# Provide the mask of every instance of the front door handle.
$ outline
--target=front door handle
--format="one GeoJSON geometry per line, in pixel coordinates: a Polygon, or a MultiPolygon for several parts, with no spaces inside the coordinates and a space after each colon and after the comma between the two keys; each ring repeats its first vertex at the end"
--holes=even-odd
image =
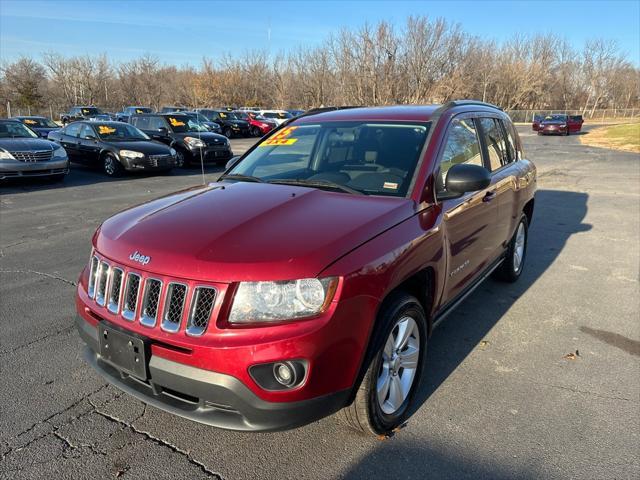
{"type": "Polygon", "coordinates": [[[482,200],[484,202],[489,202],[496,198],[496,193],[495,191],[491,191],[486,193],[482,200]]]}

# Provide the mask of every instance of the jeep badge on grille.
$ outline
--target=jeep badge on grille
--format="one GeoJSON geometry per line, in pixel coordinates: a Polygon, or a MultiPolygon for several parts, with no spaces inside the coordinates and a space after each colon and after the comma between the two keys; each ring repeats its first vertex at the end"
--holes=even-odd
{"type": "Polygon", "coordinates": [[[142,265],[146,265],[150,262],[151,258],[152,257],[143,255],[137,251],[136,251],[129,256],[130,260],[138,262],[142,264],[142,265]]]}

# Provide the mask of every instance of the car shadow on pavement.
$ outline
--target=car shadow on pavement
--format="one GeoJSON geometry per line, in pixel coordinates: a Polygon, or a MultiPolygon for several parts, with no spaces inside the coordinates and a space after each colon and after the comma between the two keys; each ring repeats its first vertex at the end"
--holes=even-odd
{"type": "Polygon", "coordinates": [[[500,282],[490,278],[482,284],[434,331],[429,343],[425,381],[420,385],[412,414],[429,398],[480,342],[511,307],[544,273],[556,259],[572,235],[590,230],[592,226],[583,222],[586,215],[588,197],[587,193],[553,190],[540,190],[536,193],[533,220],[530,229],[524,270],[519,280],[512,284],[500,282]]]}
{"type": "Polygon", "coordinates": [[[432,445],[418,447],[414,444],[386,441],[381,443],[378,447],[372,450],[351,469],[340,477],[347,480],[392,479],[408,478],[415,479],[473,479],[504,480],[518,478],[531,478],[535,476],[531,473],[519,471],[514,471],[513,467],[507,468],[494,462],[483,462],[480,458],[472,458],[472,453],[467,457],[461,457],[449,451],[448,447],[442,446],[436,447],[432,445]]]}

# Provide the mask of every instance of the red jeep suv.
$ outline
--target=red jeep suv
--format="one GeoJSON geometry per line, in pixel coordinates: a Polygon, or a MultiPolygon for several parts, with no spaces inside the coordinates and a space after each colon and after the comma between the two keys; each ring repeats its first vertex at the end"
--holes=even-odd
{"type": "Polygon", "coordinates": [[[77,291],[78,330],[86,343],[86,360],[112,384],[151,405],[198,422],[235,430],[277,430],[299,426],[340,410],[345,422],[364,432],[386,435],[405,420],[415,400],[416,388],[428,373],[426,349],[433,328],[490,273],[506,281],[516,281],[524,269],[528,229],[533,214],[536,168],[524,156],[519,138],[508,116],[495,106],[472,101],[454,101],[442,106],[411,106],[317,109],[287,122],[231,163],[217,182],[185,190],[124,211],[103,222],[94,235],[90,261],[80,276],[77,291]]]}

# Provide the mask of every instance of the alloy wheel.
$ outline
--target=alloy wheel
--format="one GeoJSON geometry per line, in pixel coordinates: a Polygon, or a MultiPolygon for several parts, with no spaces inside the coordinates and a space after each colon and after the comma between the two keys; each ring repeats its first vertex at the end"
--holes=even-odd
{"type": "Polygon", "coordinates": [[[393,414],[399,410],[410,393],[415,377],[420,356],[420,332],[416,321],[408,316],[404,316],[396,324],[387,338],[382,354],[382,362],[376,386],[376,394],[379,406],[384,413],[389,415],[393,414]]]}
{"type": "Polygon", "coordinates": [[[513,260],[513,266],[514,272],[518,272],[522,264],[525,248],[525,242],[526,238],[525,227],[523,223],[521,222],[518,227],[516,234],[514,249],[513,260]]]}

